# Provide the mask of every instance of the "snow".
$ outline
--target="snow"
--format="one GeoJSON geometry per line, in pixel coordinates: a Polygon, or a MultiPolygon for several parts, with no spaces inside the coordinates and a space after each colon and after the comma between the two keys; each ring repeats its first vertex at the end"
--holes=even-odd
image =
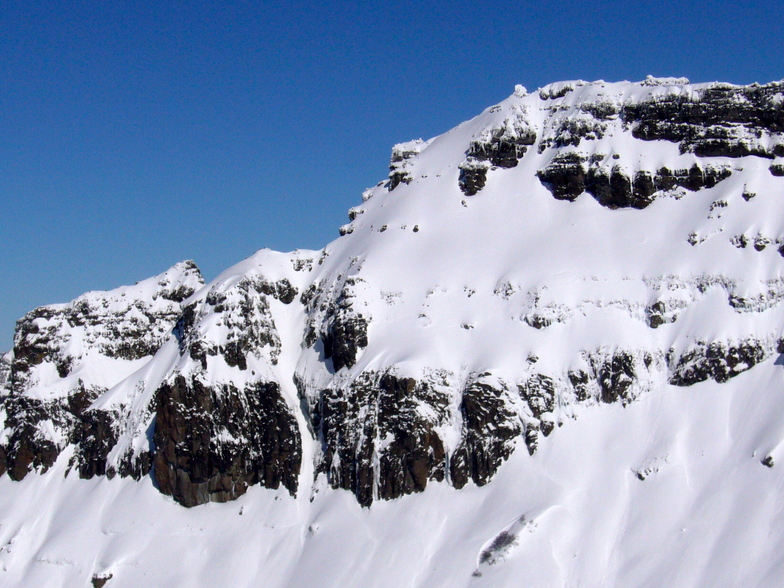
{"type": "Polygon", "coordinates": [[[148,477],[139,482],[120,479],[63,477],[66,455],[47,476],[29,476],[20,483],[0,478],[0,565],[4,585],[80,585],[95,573],[112,573],[112,586],[165,585],[244,585],[289,586],[328,585],[395,586],[604,585],[775,585],[784,571],[784,528],[779,517],[784,505],[784,469],[760,464],[767,455],[782,459],[784,396],[767,391],[784,389],[782,363],[771,360],[725,384],[703,383],[685,389],[665,386],[633,404],[591,407],[555,432],[533,457],[517,450],[490,485],[457,490],[435,483],[425,493],[361,508],[350,494],[320,486],[293,499],[285,492],[254,488],[235,502],[185,509],[157,493],[148,477]],[[514,535],[515,544],[483,556],[502,531],[514,535]],[[638,478],[637,471],[650,469],[645,481],[638,478]]]}
{"type": "Polygon", "coordinates": [[[153,357],[129,361],[101,356],[80,327],[68,327],[67,351],[83,360],[66,379],[48,362],[36,367],[28,395],[44,398],[65,396],[78,379],[106,389],[92,408],[116,408],[126,415],[119,442],[107,460],[114,465],[128,451],[143,451],[153,416],[148,410],[156,388],[180,374],[197,373],[211,383],[276,381],[298,423],[304,444],[298,496],[255,486],[234,502],[185,509],[159,493],[149,475],[141,480],[67,477],[68,449],[49,472],[16,482],[0,477],[0,583],[7,585],[84,585],[95,574],[112,574],[108,586],[168,585],[309,586],[314,584],[364,586],[777,585],[784,576],[784,356],[775,352],[784,324],[784,260],[777,250],[784,233],[784,178],[771,176],[768,161],[750,156],[700,158],[670,142],[636,140],[616,114],[602,120],[593,137],[571,147],[554,147],[566,119],[590,121],[589,105],[617,106],[678,93],[697,93],[714,85],[687,85],[685,78],[649,78],[640,83],[560,82],[530,93],[519,85],[512,96],[442,136],[395,145],[392,160],[411,179],[392,189],[384,182],[364,192],[344,235],[319,251],[273,252],[264,248],[203,286],[180,267],[129,288],[81,297],[131,320],[135,311],[128,298],[174,304],[154,295],[163,286],[185,280],[195,291],[182,305],[201,309],[195,332],[208,341],[225,342],[231,330],[206,302],[210,295],[231,295],[244,280],[288,281],[299,293],[290,305],[267,296],[281,348],[275,362],[268,346],[248,358],[248,369],[229,366],[218,355],[203,372],[170,335],[153,357]],[[432,481],[423,493],[361,508],[351,493],[329,488],[324,475],[314,478],[314,465],[323,450],[311,435],[294,376],[304,384],[306,395],[347,383],[365,371],[391,369],[401,377],[443,373],[455,418],[438,430],[450,453],[460,440],[459,388],[474,375],[489,371],[496,380],[512,383],[537,373],[558,378],[618,349],[650,352],[654,362],[628,404],[561,403],[550,416],[558,426],[531,457],[522,441],[488,486],[457,489],[432,481]],[[604,208],[586,192],[572,202],[556,200],[534,174],[566,148],[629,171],[727,166],[733,174],[710,189],[661,194],[645,210],[604,208]],[[333,373],[319,348],[302,344],[308,319],[325,319],[318,307],[310,317],[299,296],[317,284],[324,304],[344,291],[350,278],[353,309],[368,319],[368,347],[360,349],[355,366],[333,373]],[[700,341],[737,341],[752,335],[763,343],[768,359],[722,385],[709,380],[686,388],[668,385],[667,353],[681,354],[700,341]],[[534,128],[538,138],[513,169],[489,168],[486,187],[470,198],[460,191],[458,175],[472,141],[523,133],[534,128]],[[653,328],[647,323],[650,306],[661,299],[675,320],[653,328]],[[732,236],[768,237],[766,249],[733,246],[732,236]]]}

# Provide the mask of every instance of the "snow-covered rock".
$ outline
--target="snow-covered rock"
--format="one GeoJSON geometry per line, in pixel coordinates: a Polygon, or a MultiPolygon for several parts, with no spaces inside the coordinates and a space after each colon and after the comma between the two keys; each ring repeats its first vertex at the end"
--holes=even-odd
{"type": "Polygon", "coordinates": [[[89,292],[69,303],[36,308],[18,321],[8,371],[4,384],[5,427],[3,449],[5,459],[0,467],[16,480],[22,480],[32,468],[42,471],[49,469],[66,446],[71,445],[75,447],[74,462],[83,478],[106,473],[105,456],[116,441],[115,429],[118,425],[110,415],[90,410],[91,403],[102,394],[147,363],[170,335],[172,328],[182,313],[180,303],[203,285],[201,274],[193,262],[187,261],[178,264],[162,274],[136,284],[106,292],[89,292]]]}
{"type": "MultiPolygon", "coordinates": [[[[305,584],[315,579],[363,585],[502,583],[567,584],[715,583],[714,569],[743,564],[730,583],[765,583],[782,572],[778,557],[723,558],[738,537],[771,545],[754,553],[777,553],[784,545],[784,529],[772,519],[783,507],[777,461],[782,443],[780,352],[784,351],[784,178],[773,169],[784,154],[784,83],[742,86],[650,77],[641,83],[561,82],[529,94],[523,89],[440,137],[395,145],[388,179],[365,191],[338,238],[320,251],[258,252],[205,285],[190,261],[141,284],[34,310],[18,322],[14,349],[0,361],[3,429],[0,446],[3,491],[22,502],[25,488],[43,497],[48,468],[96,480],[60,480],[45,492],[77,492],[86,483],[109,504],[159,504],[170,521],[201,521],[232,546],[240,543],[227,504],[179,512],[151,488],[186,506],[235,500],[268,528],[257,542],[270,585],[305,584]],[[671,565],[690,550],[703,558],[696,576],[671,565]],[[644,550],[650,538],[686,546],[655,553],[644,550]],[[721,524],[696,506],[702,500],[722,515],[721,524]],[[754,504],[735,508],[744,495],[756,497],[754,504]],[[390,550],[409,560],[385,561],[390,550]],[[348,554],[335,546],[345,535],[348,554]]],[[[121,568],[121,548],[62,577],[112,576],[111,585],[139,581],[139,572],[121,568]]],[[[154,537],[133,551],[159,581],[166,576],[156,554],[168,533],[152,524],[154,537]]],[[[196,538],[214,564],[230,567],[235,555],[196,538]]],[[[260,571],[233,571],[235,583],[258,583],[260,571]]],[[[38,572],[13,563],[15,581],[32,581],[38,572]]],[[[44,542],[57,553],[69,551],[50,528],[44,542]]],[[[86,549],[103,550],[110,540],[98,538],[86,549]]],[[[203,569],[191,581],[216,580],[203,569]]]]}

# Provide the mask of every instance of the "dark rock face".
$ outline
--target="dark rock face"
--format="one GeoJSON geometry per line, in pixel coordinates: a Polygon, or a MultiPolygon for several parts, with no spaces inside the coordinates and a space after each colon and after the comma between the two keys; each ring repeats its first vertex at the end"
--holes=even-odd
{"type": "Polygon", "coordinates": [[[591,397],[590,380],[589,374],[584,370],[572,370],[567,373],[567,378],[570,385],[574,392],[575,396],[578,402],[584,402],[591,397]]]}
{"type": "MultiPolygon", "coordinates": [[[[364,372],[347,385],[322,390],[316,398],[309,398],[309,417],[315,434],[322,444],[323,452],[317,473],[325,473],[331,486],[352,491],[363,506],[369,506],[376,498],[389,499],[424,490],[429,480],[443,480],[445,475],[445,447],[435,428],[447,423],[449,416],[449,397],[428,382],[418,382],[409,378],[400,378],[391,373],[364,372]]],[[[304,400],[308,398],[300,384],[304,400]]]]}
{"type": "Polygon", "coordinates": [[[609,170],[603,168],[591,167],[586,176],[586,190],[603,206],[610,208],[631,208],[642,209],[648,206],[653,200],[652,196],[655,190],[650,174],[646,172],[636,172],[633,182],[620,166],[614,166],[609,170]]]}
{"type": "Polygon", "coordinates": [[[331,316],[329,326],[322,338],[324,348],[325,358],[332,359],[334,371],[338,371],[345,367],[350,368],[355,364],[359,349],[368,346],[367,331],[367,322],[362,315],[351,312],[348,308],[339,306],[331,316]]]}
{"type": "Polygon", "coordinates": [[[528,405],[533,416],[538,419],[545,413],[551,412],[555,405],[555,384],[552,378],[540,374],[536,374],[523,383],[518,385],[518,389],[521,397],[528,405]]]}
{"type": "Polygon", "coordinates": [[[424,141],[420,140],[399,144],[394,146],[391,155],[389,168],[390,172],[387,188],[391,191],[401,184],[409,184],[413,179],[410,172],[411,164],[412,160],[417,156],[425,145],[424,141]]]}
{"type": "Polygon", "coordinates": [[[458,181],[461,191],[468,196],[476,195],[485,185],[488,170],[494,167],[507,169],[515,167],[526,152],[528,148],[536,142],[536,132],[525,119],[525,113],[521,111],[507,118],[501,125],[485,129],[476,139],[472,140],[466,153],[466,160],[459,165],[460,172],[458,181]]]}
{"type": "Polygon", "coordinates": [[[321,342],[325,359],[331,359],[333,372],[337,372],[344,368],[354,367],[359,351],[368,346],[368,327],[371,320],[355,309],[355,289],[365,281],[356,276],[344,278],[341,274],[329,287],[323,281],[312,285],[301,295],[300,301],[305,307],[308,316],[304,342],[307,347],[312,347],[317,341],[321,342]]]}
{"type": "Polygon", "coordinates": [[[646,308],[646,316],[648,324],[651,328],[657,328],[668,321],[664,318],[666,313],[665,303],[661,301],[657,301],[657,302],[646,308]]]}
{"type": "Polygon", "coordinates": [[[515,440],[520,437],[524,429],[508,390],[487,380],[489,373],[480,375],[463,389],[460,411],[463,421],[462,440],[450,460],[450,475],[452,483],[456,488],[462,488],[470,480],[481,487],[489,482],[500,466],[511,454],[515,447],[515,440]]]}
{"type": "Polygon", "coordinates": [[[157,407],[154,434],[154,473],[160,491],[171,496],[182,505],[190,507],[211,501],[224,502],[244,494],[250,485],[258,484],[274,489],[283,485],[292,495],[296,493],[301,462],[301,440],[296,420],[283,399],[276,383],[256,383],[240,391],[230,384],[210,389],[195,378],[190,381],[180,375],[170,384],[164,384],[157,392],[157,407]]]}
{"type": "Polygon", "coordinates": [[[323,347],[325,359],[331,359],[335,373],[345,367],[349,368],[354,367],[359,351],[368,346],[368,320],[354,308],[354,288],[362,279],[350,277],[345,280],[341,289],[333,293],[323,292],[316,287],[302,299],[311,316],[309,331],[306,335],[305,342],[309,347],[320,337],[323,347]],[[318,330],[315,325],[317,319],[315,315],[323,312],[318,330]],[[332,300],[329,295],[335,295],[332,300]]]}
{"type": "Polygon", "coordinates": [[[573,201],[586,190],[586,170],[584,164],[586,158],[578,153],[574,152],[559,153],[545,168],[537,171],[537,176],[544,186],[549,189],[555,199],[573,201]]]}
{"type": "Polygon", "coordinates": [[[692,152],[701,157],[740,157],[751,155],[769,158],[784,155],[784,143],[781,136],[784,131],[784,109],[780,100],[784,87],[780,81],[768,84],[738,87],[727,84],[717,84],[687,93],[675,93],[652,96],[642,102],[625,104],[620,115],[632,128],[633,137],[645,140],[663,140],[679,143],[681,153],[692,152]],[[759,140],[772,137],[773,141],[759,140]]]}
{"type": "Polygon", "coordinates": [[[99,389],[88,390],[81,386],[66,397],[50,401],[46,401],[21,395],[12,395],[5,399],[6,426],[11,432],[7,443],[3,450],[9,475],[13,480],[21,480],[33,469],[44,472],[52,466],[66,444],[74,444],[76,448],[71,464],[77,466],[81,478],[87,478],[105,473],[105,457],[117,441],[115,425],[116,416],[101,412],[88,410],[91,403],[103,391],[99,389]],[[47,428],[41,426],[48,421],[60,435],[60,439],[50,438],[42,431],[47,428]]]}
{"type": "MultiPolygon", "coordinates": [[[[632,391],[634,383],[639,379],[636,357],[631,353],[624,350],[617,350],[611,356],[599,361],[594,361],[593,367],[600,389],[600,400],[605,403],[619,402],[626,404],[635,399],[632,391]]],[[[645,352],[642,359],[647,369],[650,366],[653,358],[645,352]]]]}
{"type": "Polygon", "coordinates": [[[62,423],[60,406],[52,406],[39,400],[16,396],[10,396],[5,400],[6,418],[5,426],[12,431],[5,446],[4,451],[6,460],[5,467],[11,479],[18,481],[23,479],[33,467],[42,472],[47,471],[54,463],[61,449],[55,442],[40,433],[37,424],[50,419],[54,422],[55,418],[62,423]]]}
{"type": "Polygon", "coordinates": [[[107,465],[106,461],[109,453],[117,443],[121,422],[120,412],[99,410],[85,410],[80,413],[74,432],[74,437],[72,441],[76,446],[75,459],[78,469],[80,478],[89,479],[95,476],[107,475],[107,465]]]}
{"type": "Polygon", "coordinates": [[[712,187],[731,175],[731,171],[726,167],[702,166],[695,164],[689,169],[673,170],[663,167],[654,173],[643,170],[635,172],[632,178],[624,169],[617,165],[610,168],[602,167],[595,162],[586,165],[586,158],[574,152],[557,155],[545,168],[537,171],[537,177],[550,191],[555,199],[573,201],[584,192],[590,193],[601,205],[612,209],[623,208],[643,209],[650,205],[656,192],[671,190],[679,186],[691,191],[712,187]]]}
{"type": "Polygon", "coordinates": [[[667,358],[671,368],[670,384],[680,386],[687,386],[710,379],[720,383],[725,382],[732,377],[749,369],[769,356],[772,350],[762,342],[754,338],[750,338],[737,342],[730,342],[714,341],[709,343],[699,342],[692,348],[676,358],[671,352],[667,358]]]}
{"type": "Polygon", "coordinates": [[[113,578],[113,574],[109,573],[107,574],[101,574],[93,575],[91,579],[91,583],[94,588],[103,588],[107,583],[107,582],[113,578]]]}
{"type": "Polygon", "coordinates": [[[515,131],[509,125],[489,131],[487,136],[471,142],[467,154],[468,158],[473,158],[478,161],[488,161],[491,165],[506,169],[515,167],[526,152],[528,147],[534,144],[536,140],[536,133],[528,126],[515,131]]]}
{"type": "Polygon", "coordinates": [[[392,371],[364,372],[349,380],[342,380],[325,389],[309,390],[302,380],[297,382],[313,433],[322,446],[322,453],[318,460],[316,474],[325,474],[330,486],[351,491],[364,507],[379,499],[390,499],[424,490],[430,481],[445,481],[460,489],[470,482],[480,486],[488,483],[520,444],[524,443],[531,455],[538,449],[540,436],[548,437],[560,422],[557,412],[559,404],[577,402],[630,403],[647,387],[651,374],[664,366],[647,352],[618,349],[612,352],[601,350],[587,355],[589,371],[571,371],[563,381],[537,372],[511,387],[489,372],[473,375],[460,387],[454,375],[445,371],[433,371],[420,380],[400,377],[392,371]],[[442,432],[459,425],[459,441],[451,448],[447,447],[442,432]]]}
{"type": "Polygon", "coordinates": [[[153,459],[153,453],[149,450],[143,450],[136,455],[130,450],[124,455],[120,461],[116,472],[111,468],[107,469],[107,477],[112,478],[117,474],[123,477],[130,477],[137,481],[148,475],[152,471],[153,459]]]}
{"type": "Polygon", "coordinates": [[[104,390],[78,379],[70,390],[60,397],[45,401],[26,395],[27,389],[37,381],[36,370],[43,364],[51,364],[60,378],[68,378],[85,358],[68,354],[68,344],[76,328],[82,340],[81,348],[114,359],[137,360],[149,357],[162,345],[180,315],[180,301],[191,295],[203,282],[198,269],[193,262],[182,262],[160,276],[143,291],[135,291],[133,286],[108,292],[89,293],[68,304],[40,307],[30,312],[17,322],[13,352],[3,360],[10,363],[4,373],[4,408],[9,439],[1,451],[11,479],[20,480],[31,470],[45,471],[53,465],[63,448],[70,443],[76,447],[70,466],[78,468],[80,477],[106,474],[106,457],[117,440],[118,414],[89,409],[91,403],[104,390]]]}
{"type": "Polygon", "coordinates": [[[487,372],[474,376],[457,392],[452,375],[443,371],[435,371],[421,380],[400,377],[390,371],[379,372],[363,372],[351,381],[309,394],[301,381],[297,383],[316,438],[321,442],[322,450],[316,473],[324,473],[332,487],[350,490],[364,507],[379,499],[390,499],[424,490],[428,482],[448,480],[455,488],[463,488],[469,481],[481,486],[489,482],[520,441],[527,443],[530,452],[535,451],[539,433],[549,434],[554,425],[548,413],[555,407],[555,382],[546,376],[536,374],[513,390],[487,372]],[[460,441],[450,454],[441,435],[441,431],[461,422],[460,441]],[[521,397],[529,407],[529,414],[521,413],[521,397]],[[455,392],[460,400],[455,405],[455,392]]]}
{"type": "Polygon", "coordinates": [[[664,324],[672,323],[677,319],[676,308],[671,308],[672,305],[664,300],[659,300],[645,308],[646,321],[651,328],[655,329],[664,324]]]}
{"type": "Polygon", "coordinates": [[[459,165],[459,176],[458,181],[461,191],[467,196],[473,196],[483,189],[486,183],[487,175],[490,165],[485,161],[478,161],[474,159],[469,159],[459,165]]]}
{"type": "Polygon", "coordinates": [[[433,427],[434,423],[417,415],[417,401],[421,399],[444,415],[447,410],[446,398],[423,385],[417,392],[417,382],[410,378],[398,378],[387,373],[379,381],[379,430],[393,440],[382,453],[379,463],[380,485],[378,490],[380,498],[389,499],[424,490],[429,480],[443,481],[445,470],[445,451],[443,443],[433,427]]]}

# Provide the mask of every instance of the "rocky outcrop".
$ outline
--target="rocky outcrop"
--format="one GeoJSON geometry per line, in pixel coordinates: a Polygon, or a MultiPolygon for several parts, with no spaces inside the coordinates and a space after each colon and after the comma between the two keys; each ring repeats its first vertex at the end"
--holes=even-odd
{"type": "Polygon", "coordinates": [[[549,189],[555,199],[573,201],[586,190],[586,168],[584,164],[587,159],[582,154],[571,151],[557,154],[545,168],[538,170],[536,175],[543,185],[549,189]]]}
{"type": "Polygon", "coordinates": [[[673,307],[672,303],[666,300],[658,300],[645,308],[646,320],[649,326],[655,329],[662,325],[674,322],[677,318],[677,314],[678,306],[673,307]]]}
{"type": "Polygon", "coordinates": [[[710,342],[700,341],[689,349],[677,356],[672,352],[668,356],[668,362],[671,367],[670,383],[679,386],[687,386],[710,379],[722,383],[735,376],[751,368],[771,355],[773,351],[773,345],[753,337],[738,341],[714,341],[710,342]]]}
{"type": "Polygon", "coordinates": [[[610,354],[604,353],[598,353],[590,355],[590,362],[594,376],[599,386],[599,400],[604,403],[612,403],[619,402],[625,405],[639,397],[641,381],[644,373],[648,378],[654,369],[654,356],[646,351],[634,351],[619,349],[610,354]]]}
{"type": "Polygon", "coordinates": [[[445,474],[445,446],[436,429],[440,425],[444,425],[449,408],[447,395],[438,392],[426,384],[417,385],[416,381],[410,378],[399,378],[391,374],[386,374],[377,382],[380,392],[378,402],[378,426],[381,439],[390,441],[380,454],[378,498],[389,499],[425,490],[428,480],[442,481],[445,474]],[[417,412],[421,404],[435,410],[436,418],[424,418],[417,412]]]}
{"type": "Polygon", "coordinates": [[[165,273],[140,285],[121,288],[113,291],[88,293],[67,304],[44,306],[31,311],[18,321],[14,340],[13,361],[11,368],[11,388],[18,394],[25,390],[32,369],[46,362],[54,365],[60,378],[65,378],[81,363],[86,352],[97,353],[113,359],[136,360],[151,356],[161,346],[180,314],[180,303],[204,283],[199,271],[193,262],[188,261],[178,264],[165,273]],[[71,351],[68,344],[74,336],[78,339],[77,351],[71,351]]]}
{"type": "Polygon", "coordinates": [[[122,414],[118,411],[103,410],[86,408],[79,413],[74,429],[74,433],[71,442],[75,447],[73,463],[77,468],[80,478],[89,479],[95,476],[112,475],[108,470],[107,461],[110,452],[118,442],[118,438],[122,425],[122,414]]]}
{"type": "Polygon", "coordinates": [[[499,127],[492,128],[485,131],[476,139],[471,142],[466,157],[481,161],[487,161],[493,166],[507,169],[515,167],[531,145],[536,142],[536,132],[525,121],[519,119],[508,119],[499,127]]]}
{"type": "Polygon", "coordinates": [[[379,372],[366,371],[349,380],[341,379],[325,389],[314,390],[300,378],[297,382],[312,430],[322,449],[317,461],[316,475],[324,474],[332,487],[351,491],[362,505],[369,506],[375,500],[396,498],[403,495],[423,491],[430,481],[445,481],[460,489],[470,482],[480,486],[488,483],[514,451],[523,443],[532,455],[539,447],[540,436],[549,436],[564,418],[562,408],[575,403],[630,403],[651,388],[659,373],[663,381],[666,368],[662,356],[639,350],[600,350],[585,354],[588,369],[557,377],[534,372],[513,386],[489,372],[471,374],[463,384],[452,373],[442,370],[428,370],[420,380],[398,376],[393,368],[379,372]],[[457,443],[450,446],[446,439],[457,439],[457,443]]]}
{"type": "Polygon", "coordinates": [[[541,88],[538,94],[541,100],[552,100],[564,97],[575,90],[575,85],[584,85],[583,81],[578,81],[576,82],[562,82],[549,84],[543,88],[541,88]]]}
{"type": "Polygon", "coordinates": [[[643,140],[662,140],[679,143],[681,153],[691,152],[701,157],[741,157],[749,155],[768,158],[784,155],[784,110],[782,106],[784,83],[776,82],[764,85],[736,86],[728,84],[713,84],[689,90],[674,85],[670,93],[654,93],[640,101],[625,104],[620,114],[625,123],[631,126],[633,136],[643,140]]]}
{"type": "Polygon", "coordinates": [[[590,141],[603,138],[609,129],[605,120],[617,114],[617,110],[612,110],[612,106],[606,108],[600,103],[586,103],[580,105],[581,112],[567,117],[556,118],[552,127],[539,144],[538,152],[542,153],[549,148],[559,149],[570,146],[578,147],[585,140],[590,141]]]}
{"type": "Polygon", "coordinates": [[[450,398],[436,380],[418,382],[410,378],[401,378],[388,371],[382,373],[364,372],[347,385],[331,387],[320,391],[314,396],[309,394],[303,384],[299,382],[301,394],[309,409],[308,416],[315,434],[324,448],[316,473],[325,473],[331,486],[352,491],[363,506],[368,506],[376,499],[389,499],[424,490],[429,480],[444,480],[446,464],[445,447],[437,429],[448,424],[450,416],[450,398]]]}
{"type": "Polygon", "coordinates": [[[472,378],[463,390],[460,409],[463,425],[461,435],[461,440],[450,461],[450,476],[452,484],[457,488],[463,488],[469,480],[480,486],[489,482],[501,465],[513,452],[517,440],[525,430],[523,423],[515,406],[511,391],[489,373],[483,373],[472,378]]]}
{"type": "Polygon", "coordinates": [[[11,363],[12,357],[11,353],[6,353],[0,354],[0,390],[3,389],[8,381],[10,374],[11,363]]]}
{"type": "Polygon", "coordinates": [[[45,471],[53,465],[61,451],[69,444],[76,446],[71,466],[77,468],[81,477],[106,474],[106,456],[117,440],[117,415],[89,409],[91,404],[105,389],[80,376],[94,362],[103,362],[107,359],[123,362],[149,359],[163,343],[180,315],[180,303],[204,283],[198,269],[190,260],[176,265],[163,274],[135,285],[106,292],[89,292],[70,303],[41,307],[30,312],[17,322],[13,351],[5,359],[10,360],[6,376],[4,408],[6,432],[2,452],[11,479],[20,480],[31,470],[45,471]],[[40,387],[43,381],[58,388],[60,392],[45,400],[28,393],[31,388],[40,387]]]}
{"type": "Polygon", "coordinates": [[[389,167],[390,173],[387,187],[390,192],[402,183],[407,185],[412,181],[411,170],[413,161],[416,157],[427,144],[423,141],[420,139],[395,145],[392,150],[389,167]]]}
{"type": "Polygon", "coordinates": [[[241,390],[230,384],[215,386],[206,385],[198,380],[178,376],[170,383],[163,384],[157,392],[157,406],[153,437],[154,447],[154,474],[159,490],[185,506],[232,500],[245,493],[249,486],[257,484],[270,488],[286,487],[292,495],[296,493],[302,455],[300,434],[296,420],[281,395],[278,385],[272,382],[251,384],[241,390]]]}
{"type": "Polygon", "coordinates": [[[277,363],[281,344],[271,311],[268,298],[273,298],[289,305],[299,293],[286,278],[273,283],[260,275],[245,277],[226,288],[219,284],[208,293],[204,301],[195,302],[184,309],[175,331],[182,353],[188,353],[192,359],[200,362],[203,368],[207,368],[207,357],[221,355],[227,364],[243,370],[247,369],[247,358],[252,355],[258,358],[267,357],[273,365],[277,363]],[[219,341],[208,331],[217,320],[224,328],[224,335],[219,341]]]}
{"type": "Polygon", "coordinates": [[[485,185],[488,170],[494,167],[507,169],[516,167],[528,148],[536,142],[536,132],[527,120],[525,110],[517,109],[499,125],[484,129],[470,144],[466,153],[466,160],[459,165],[460,174],[458,180],[460,188],[465,195],[472,196],[479,192],[485,185]]]}
{"type": "Polygon", "coordinates": [[[10,478],[21,481],[32,469],[43,473],[50,468],[66,445],[71,444],[76,447],[70,466],[77,466],[80,477],[87,478],[106,472],[105,463],[106,455],[116,442],[115,418],[96,411],[89,411],[90,404],[103,390],[86,388],[81,384],[66,397],[47,401],[23,395],[11,395],[3,402],[6,413],[5,425],[8,431],[7,441],[3,449],[4,459],[10,478]]]}
{"type": "Polygon", "coordinates": [[[725,167],[693,164],[690,168],[673,170],[663,167],[654,172],[642,170],[631,173],[618,165],[607,167],[599,164],[603,157],[589,159],[576,152],[567,152],[556,156],[547,166],[537,172],[537,177],[550,191],[555,199],[573,201],[584,192],[590,193],[601,205],[611,209],[624,208],[643,209],[652,203],[657,192],[665,192],[681,187],[691,191],[695,191],[714,186],[731,175],[731,170],[725,167]]]}
{"type": "MultiPolygon", "coordinates": [[[[559,103],[547,107],[549,114],[539,146],[539,154],[550,148],[558,150],[552,160],[536,174],[557,199],[574,200],[584,191],[591,193],[601,204],[610,208],[644,208],[650,204],[656,192],[682,187],[692,191],[711,187],[730,175],[730,170],[696,163],[687,169],[629,170],[618,164],[612,164],[607,156],[563,150],[580,146],[582,141],[602,139],[608,131],[610,122],[620,120],[635,138],[647,141],[661,140],[678,143],[682,154],[691,153],[698,157],[732,157],[755,156],[772,159],[784,155],[784,83],[777,82],[765,85],[737,86],[726,84],[710,84],[697,87],[684,87],[685,81],[677,79],[662,80],[648,79],[642,86],[661,86],[662,90],[652,92],[643,98],[624,100],[607,96],[580,101],[572,106],[559,103]]],[[[551,86],[539,93],[542,100],[552,100],[566,95],[574,84],[551,86]]],[[[770,169],[775,176],[778,169],[774,163],[770,169]]]]}
{"type": "Polygon", "coordinates": [[[484,188],[487,178],[487,173],[491,166],[489,162],[472,159],[468,159],[459,165],[459,172],[458,183],[461,190],[466,196],[471,196],[475,195],[484,188]]]}
{"type": "Polygon", "coordinates": [[[66,427],[68,423],[63,420],[62,407],[57,403],[49,403],[23,396],[8,396],[5,401],[5,426],[8,432],[3,449],[5,460],[5,468],[10,478],[17,481],[22,479],[34,468],[40,472],[46,472],[54,463],[62,448],[57,442],[38,428],[38,424],[49,422],[55,426],[66,427]]]}
{"type": "Polygon", "coordinates": [[[96,574],[92,576],[91,581],[93,588],[102,588],[113,578],[113,574],[109,573],[104,573],[102,574],[96,574]]]}
{"type": "MultiPolygon", "coordinates": [[[[460,388],[453,374],[440,370],[432,371],[421,380],[397,376],[392,369],[384,372],[363,372],[349,383],[330,387],[312,394],[300,380],[299,385],[303,400],[309,408],[308,418],[323,449],[317,472],[325,474],[331,486],[352,491],[362,505],[368,506],[376,499],[390,499],[424,490],[430,481],[447,481],[457,488],[462,488],[470,481],[478,485],[487,484],[519,443],[535,440],[540,422],[552,423],[546,413],[553,408],[555,389],[552,379],[542,376],[533,377],[519,389],[512,389],[490,373],[476,374],[460,388]],[[449,448],[444,438],[455,424],[459,424],[457,447],[449,448]],[[533,408],[534,417],[522,410],[521,395],[533,408]]],[[[544,425],[546,435],[553,427],[544,425]]]]}
{"type": "Polygon", "coordinates": [[[353,367],[360,349],[368,345],[367,331],[368,325],[367,321],[361,314],[354,312],[347,298],[340,298],[333,312],[328,317],[328,326],[322,338],[325,359],[331,359],[334,371],[338,371],[346,367],[353,367]]]}
{"type": "Polygon", "coordinates": [[[369,319],[355,309],[355,289],[365,281],[361,278],[349,277],[344,279],[341,275],[339,280],[329,288],[325,288],[323,284],[314,284],[301,296],[300,301],[305,307],[309,316],[308,327],[304,340],[305,346],[312,347],[317,340],[321,341],[324,358],[332,361],[332,371],[337,372],[344,368],[354,367],[359,351],[368,346],[368,331],[369,319]]]}

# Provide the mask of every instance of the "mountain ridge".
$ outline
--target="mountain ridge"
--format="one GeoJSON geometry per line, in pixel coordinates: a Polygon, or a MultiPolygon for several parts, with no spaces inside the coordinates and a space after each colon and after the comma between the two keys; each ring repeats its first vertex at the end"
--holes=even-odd
{"type": "MultiPolygon", "coordinates": [[[[140,284],[34,310],[19,321],[13,349],[2,361],[4,435],[0,438],[0,467],[16,482],[53,469],[84,478],[133,478],[187,506],[239,500],[256,485],[275,492],[275,500],[316,503],[343,489],[370,511],[389,501],[402,510],[415,493],[444,497],[443,487],[473,496],[483,488],[512,483],[505,470],[549,467],[536,457],[563,436],[572,442],[577,421],[647,401],[672,403],[672,390],[710,384],[718,389],[749,371],[773,375],[773,358],[784,351],[783,201],[784,83],[744,86],[649,78],[639,83],[559,82],[529,94],[521,85],[504,101],[439,137],[395,145],[388,178],[365,192],[336,239],[320,251],[258,252],[205,285],[195,264],[186,261],[140,284]]],[[[481,578],[509,559],[537,518],[560,511],[556,497],[543,510],[522,512],[479,551],[472,578],[481,578]]],[[[654,453],[642,463],[622,467],[640,483],[677,462],[679,452],[654,453]]],[[[768,438],[755,465],[774,465],[778,445],[768,438]]],[[[687,429],[699,437],[699,418],[689,412],[687,429]]],[[[775,419],[765,425],[776,439],[775,419]]]]}

